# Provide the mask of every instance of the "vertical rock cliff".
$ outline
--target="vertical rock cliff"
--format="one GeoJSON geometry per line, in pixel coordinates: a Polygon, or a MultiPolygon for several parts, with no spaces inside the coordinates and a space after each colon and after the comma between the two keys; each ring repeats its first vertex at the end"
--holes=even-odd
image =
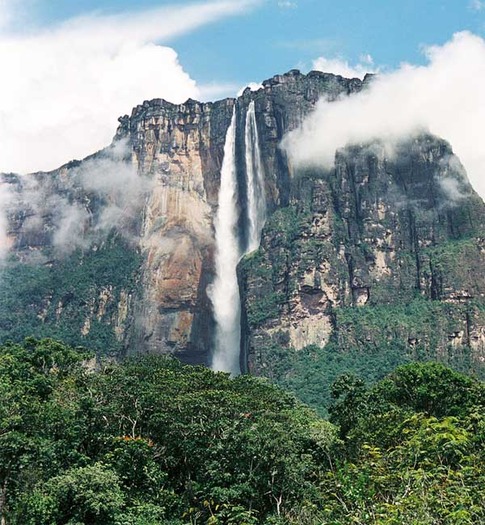
{"type": "Polygon", "coordinates": [[[139,291],[133,314],[135,322],[129,345],[136,351],[175,352],[190,362],[207,363],[212,342],[213,326],[210,303],[207,296],[207,287],[213,278],[214,241],[213,232],[214,211],[216,207],[225,138],[232,114],[234,101],[228,100],[213,104],[202,104],[189,99],[184,105],[176,106],[161,100],[155,100],[135,108],[130,118],[123,118],[117,134],[118,139],[127,139],[132,146],[133,160],[141,174],[154,181],[142,212],[143,219],[139,245],[144,258],[139,291]]]}
{"type": "Polygon", "coordinates": [[[237,181],[237,241],[244,256],[238,271],[242,305],[242,368],[273,378],[292,387],[312,368],[327,367],[329,360],[351,357],[371,364],[378,354],[383,369],[405,359],[436,357],[479,371],[485,357],[484,204],[468,184],[464,170],[446,142],[426,134],[407,139],[390,156],[381,143],[351,145],[337,152],[334,170],[294,170],[279,144],[286,133],[298,127],[322,96],[331,101],[364,90],[371,77],[362,81],[316,72],[303,75],[295,70],[265,81],[258,91],[245,90],[240,97],[208,104],[189,100],[180,106],[156,99],[136,107],[130,116],[122,117],[112,146],[84,160],[73,162],[53,172],[28,176],[4,175],[2,187],[9,193],[7,243],[11,247],[2,271],[3,302],[0,309],[0,340],[28,335],[52,335],[108,353],[145,352],[172,353],[190,363],[209,363],[215,332],[213,308],[208,291],[215,278],[215,226],[226,137],[233,113],[235,117],[234,167],[237,181]],[[262,172],[266,220],[260,248],[254,251],[254,230],[249,216],[254,213],[254,187],[247,181],[250,170],[262,172]],[[248,142],[257,135],[259,151],[248,156],[248,142]]]}
{"type": "Polygon", "coordinates": [[[209,363],[209,352],[214,342],[214,325],[211,305],[207,293],[207,286],[214,281],[214,226],[226,135],[234,109],[235,113],[235,166],[238,182],[239,241],[243,252],[249,240],[247,165],[247,117],[249,105],[253,106],[260,143],[261,168],[267,176],[265,180],[265,192],[270,209],[287,204],[290,190],[290,174],[285,155],[278,147],[285,132],[298,126],[320,97],[325,94],[330,100],[360,90],[363,82],[319,73],[303,76],[296,70],[265,82],[257,93],[247,89],[237,101],[230,99],[213,104],[201,104],[192,100],[178,107],[157,99],[135,108],[131,116],[122,118],[116,138],[129,140],[133,147],[133,158],[140,172],[155,181],[143,213],[144,220],[140,243],[146,260],[143,266],[141,293],[134,314],[136,324],[133,347],[150,351],[175,352],[190,362],[209,363]]]}
{"type": "Polygon", "coordinates": [[[410,359],[438,359],[483,376],[485,356],[485,282],[483,270],[485,263],[485,207],[468,182],[463,168],[446,142],[428,135],[421,135],[400,143],[391,156],[380,143],[345,147],[336,154],[335,169],[305,171],[293,173],[288,206],[278,209],[270,218],[264,231],[261,250],[242,262],[240,273],[246,317],[246,349],[250,372],[268,376],[292,388],[305,390],[307,400],[312,403],[338,373],[356,371],[370,378],[381,375],[398,364],[410,359]]]}

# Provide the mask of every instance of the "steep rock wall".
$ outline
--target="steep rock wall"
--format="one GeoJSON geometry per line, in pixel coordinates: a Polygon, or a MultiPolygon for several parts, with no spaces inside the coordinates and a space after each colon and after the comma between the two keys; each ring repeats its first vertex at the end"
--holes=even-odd
{"type": "MultiPolygon", "coordinates": [[[[241,218],[246,212],[244,173],[244,128],[247,108],[251,99],[255,101],[265,167],[268,202],[271,209],[287,204],[290,189],[288,164],[278,145],[285,131],[295,128],[322,94],[331,99],[362,89],[362,82],[316,72],[306,75],[294,71],[271,78],[258,92],[247,91],[236,101],[229,99],[214,103],[201,103],[191,100],[179,106],[159,99],[145,102],[121,119],[113,145],[82,161],[74,161],[50,173],[38,173],[25,177],[3,174],[2,180],[10,195],[8,211],[9,226],[5,241],[10,249],[2,276],[3,301],[0,310],[0,340],[18,339],[31,334],[61,337],[71,342],[85,344],[103,353],[144,352],[174,353],[188,362],[208,363],[213,333],[213,319],[206,289],[213,279],[214,236],[213,223],[217,202],[224,143],[234,104],[237,104],[237,148],[241,218]]],[[[241,226],[241,243],[247,234],[241,226]]]]}
{"type": "Polygon", "coordinates": [[[278,145],[286,131],[296,128],[323,94],[332,100],[342,95],[348,95],[362,88],[362,82],[315,72],[306,76],[294,71],[268,80],[257,93],[247,89],[237,101],[230,99],[213,104],[203,104],[189,100],[185,104],[176,106],[161,100],[151,101],[135,108],[131,116],[121,118],[117,139],[128,139],[133,148],[133,158],[140,172],[155,181],[144,210],[140,245],[145,258],[143,267],[141,293],[134,309],[135,328],[130,346],[138,350],[177,353],[183,360],[194,363],[208,363],[214,325],[207,289],[214,277],[214,238],[213,223],[217,203],[224,144],[234,105],[236,102],[236,149],[241,215],[241,244],[247,234],[244,230],[246,207],[244,132],[247,109],[252,99],[255,103],[266,181],[266,192],[271,210],[287,203],[290,185],[288,163],[278,145]]]}
{"type": "MultiPolygon", "coordinates": [[[[32,175],[34,192],[41,188],[43,207],[20,197],[9,211],[8,243],[11,249],[2,279],[3,305],[0,311],[0,340],[18,339],[26,335],[52,335],[110,353],[139,352],[173,353],[189,363],[208,363],[213,334],[213,317],[206,290],[214,278],[214,227],[225,138],[234,106],[236,110],[236,153],[241,219],[239,235],[243,245],[247,238],[244,133],[248,105],[254,101],[263,167],[269,219],[263,233],[262,248],[242,261],[239,272],[243,306],[243,352],[252,372],[282,380],[296,373],[290,359],[312,360],[315,356],[306,349],[325,348],[334,355],[357,350],[365,360],[375,351],[416,358],[429,356],[458,361],[465,367],[479,370],[484,357],[485,325],[483,301],[484,289],[483,203],[474,193],[449,145],[431,136],[421,136],[399,145],[391,158],[380,144],[350,146],[337,153],[335,170],[295,172],[279,145],[283,136],[301,123],[322,96],[331,101],[363,90],[371,76],[362,81],[316,72],[303,75],[295,70],[265,81],[258,91],[245,90],[239,98],[212,103],[187,102],[178,106],[156,98],[136,107],[130,116],[122,117],[112,146],[85,160],[73,162],[53,172],[32,175]],[[116,194],[127,183],[135,197],[132,203],[116,194]],[[62,241],[63,236],[77,240],[68,251],[62,241]],[[61,215],[67,203],[71,214],[61,215]],[[109,191],[102,184],[111,179],[109,191]]],[[[17,195],[25,191],[25,179],[14,175],[3,175],[3,180],[17,195]]]]}
{"type": "Polygon", "coordinates": [[[271,377],[285,384],[291,384],[295,366],[312,368],[312,362],[333,353],[336,359],[348,352],[358,353],[361,368],[371,356],[378,354],[388,360],[383,371],[406,359],[440,359],[482,375],[485,371],[485,342],[483,335],[485,324],[485,257],[484,244],[485,206],[470,186],[463,168],[446,142],[431,136],[421,135],[398,144],[391,156],[380,143],[346,147],[336,154],[335,169],[328,171],[311,170],[293,173],[289,204],[275,212],[266,225],[260,250],[243,261],[239,271],[246,315],[246,352],[251,372],[271,377]]]}
{"type": "Polygon", "coordinates": [[[225,135],[230,121],[234,100],[227,100],[214,104],[203,104],[190,100],[178,107],[161,100],[155,100],[134,109],[131,117],[122,119],[117,135],[118,139],[127,138],[132,146],[133,158],[140,173],[154,181],[143,210],[143,222],[140,234],[140,246],[144,259],[140,291],[133,313],[135,325],[130,344],[134,351],[175,352],[189,362],[207,362],[212,333],[212,317],[206,290],[213,276],[213,211],[217,203],[217,195],[225,135]]]}

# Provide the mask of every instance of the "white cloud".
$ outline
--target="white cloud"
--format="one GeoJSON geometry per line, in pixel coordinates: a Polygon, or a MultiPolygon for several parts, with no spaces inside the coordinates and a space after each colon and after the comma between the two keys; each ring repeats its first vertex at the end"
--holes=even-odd
{"type": "Polygon", "coordinates": [[[251,91],[255,92],[264,87],[261,83],[251,82],[250,82],[237,90],[237,97],[241,96],[248,87],[251,91]]]}
{"type": "Polygon", "coordinates": [[[485,198],[485,91],[483,87],[485,79],[485,40],[468,32],[462,32],[454,35],[450,41],[442,46],[429,47],[426,51],[428,64],[424,66],[403,65],[395,72],[378,76],[367,90],[337,102],[329,103],[320,101],[315,112],[303,123],[302,127],[286,137],[283,143],[296,165],[315,165],[332,166],[336,149],[352,142],[359,143],[378,138],[396,141],[412,134],[423,128],[449,141],[464,165],[472,184],[481,196],[485,198]]]}
{"type": "Polygon", "coordinates": [[[130,241],[136,235],[140,212],[147,194],[153,185],[153,180],[139,173],[135,166],[131,161],[131,147],[126,140],[120,140],[99,154],[86,160],[70,170],[69,177],[40,174],[28,174],[0,179],[0,263],[5,256],[12,242],[8,235],[8,215],[27,216],[22,222],[21,232],[40,235],[52,229],[52,244],[59,255],[67,255],[77,248],[85,248],[105,238],[114,229],[130,241]],[[96,204],[91,208],[91,201],[96,204]]]}
{"type": "Polygon", "coordinates": [[[278,7],[285,9],[293,9],[297,8],[297,2],[288,0],[279,0],[278,3],[278,7]]]}
{"type": "Polygon", "coordinates": [[[128,237],[132,234],[131,227],[137,219],[147,193],[153,187],[153,180],[138,173],[136,166],[125,160],[131,158],[131,147],[127,140],[121,140],[106,151],[103,157],[90,159],[84,162],[77,168],[73,168],[72,177],[78,180],[80,185],[84,190],[95,194],[102,198],[104,203],[97,222],[93,228],[98,231],[107,232],[115,226],[118,231],[128,237]]]}
{"type": "MultiPolygon", "coordinates": [[[[135,13],[107,16],[86,16],[68,21],[57,27],[32,34],[0,34],[0,68],[2,75],[0,86],[0,171],[12,171],[23,172],[52,169],[74,158],[81,158],[107,145],[114,134],[117,118],[145,99],[162,98],[179,103],[190,97],[197,98],[200,93],[195,83],[183,69],[174,50],[157,43],[227,16],[236,14],[256,4],[257,0],[233,1],[225,0],[181,7],[161,8],[135,13]]],[[[0,19],[7,23],[16,0],[0,0],[0,19]]]]}
{"type": "Polygon", "coordinates": [[[319,57],[313,61],[313,69],[324,72],[340,75],[346,78],[358,78],[362,79],[366,73],[372,73],[376,72],[373,60],[371,56],[367,54],[361,57],[360,62],[354,66],[350,65],[348,61],[340,58],[333,58],[319,57]]]}
{"type": "Polygon", "coordinates": [[[471,0],[469,4],[470,9],[477,11],[481,11],[481,10],[485,9],[485,1],[481,0],[471,0]]]}
{"type": "Polygon", "coordinates": [[[9,185],[5,184],[0,180],[0,263],[6,255],[11,245],[11,241],[8,236],[8,222],[6,212],[12,199],[12,195],[11,190],[9,185]]]}

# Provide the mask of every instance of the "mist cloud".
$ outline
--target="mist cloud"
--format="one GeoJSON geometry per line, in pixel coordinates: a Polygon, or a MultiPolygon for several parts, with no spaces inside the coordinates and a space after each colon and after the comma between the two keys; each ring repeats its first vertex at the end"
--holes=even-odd
{"type": "Polygon", "coordinates": [[[12,196],[9,185],[0,183],[0,262],[1,262],[8,252],[11,242],[8,236],[8,221],[5,211],[12,199],[12,196]]]}
{"type": "Polygon", "coordinates": [[[5,257],[13,241],[35,246],[40,242],[52,246],[58,256],[66,256],[78,248],[85,249],[104,240],[114,231],[129,241],[137,239],[139,234],[140,215],[146,196],[154,184],[152,179],[139,173],[131,157],[131,147],[127,140],[121,140],[99,153],[74,166],[53,172],[11,176],[4,176],[0,184],[0,260],[5,257]],[[14,236],[8,236],[14,222],[16,230],[14,236]]]}
{"type": "Polygon", "coordinates": [[[107,233],[114,227],[125,236],[130,237],[133,233],[134,224],[137,221],[146,196],[153,186],[153,180],[146,176],[139,174],[135,166],[131,161],[131,147],[127,140],[121,140],[108,149],[104,155],[86,161],[78,168],[73,170],[72,176],[84,191],[94,194],[104,202],[94,225],[94,230],[107,233]]]}
{"type": "MultiPolygon", "coordinates": [[[[0,172],[28,172],[53,169],[74,158],[82,158],[109,144],[114,133],[118,117],[146,99],[161,98],[177,103],[199,96],[199,88],[182,67],[174,50],[157,44],[200,26],[243,11],[255,4],[257,0],[233,1],[213,1],[181,7],[167,7],[126,14],[107,16],[87,16],[70,20],[56,27],[26,34],[0,32],[0,68],[2,72],[0,87],[0,172]]],[[[0,0],[0,27],[13,23],[12,15],[19,0],[0,0]]]]}
{"type": "Polygon", "coordinates": [[[332,168],[336,150],[350,143],[363,143],[379,138],[390,145],[421,131],[426,130],[448,141],[462,162],[475,189],[481,196],[485,198],[485,92],[483,85],[485,78],[485,41],[480,37],[468,32],[461,32],[454,35],[450,41],[442,46],[428,47],[425,52],[429,64],[423,66],[403,65],[395,72],[379,75],[364,92],[331,103],[321,100],[316,109],[304,122],[301,127],[288,135],[282,143],[296,167],[316,165],[332,168]]]}
{"type": "Polygon", "coordinates": [[[342,76],[346,78],[358,78],[363,79],[366,73],[375,73],[377,70],[371,55],[364,55],[358,64],[354,65],[350,65],[348,61],[340,58],[334,58],[320,57],[313,61],[313,69],[324,72],[342,76]]]}

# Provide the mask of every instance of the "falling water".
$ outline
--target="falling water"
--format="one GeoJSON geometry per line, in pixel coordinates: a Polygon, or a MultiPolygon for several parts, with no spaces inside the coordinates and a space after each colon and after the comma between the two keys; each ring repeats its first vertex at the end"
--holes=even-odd
{"type": "Polygon", "coordinates": [[[266,219],[266,203],[264,187],[264,175],[259,144],[259,139],[256,122],[254,101],[250,101],[246,117],[245,132],[245,149],[246,173],[248,201],[247,205],[248,209],[248,241],[246,253],[253,251],[259,247],[262,229],[266,219]]]}
{"type": "Polygon", "coordinates": [[[225,142],[219,194],[219,204],[215,222],[216,255],[215,259],[216,277],[209,293],[213,305],[216,328],[215,346],[212,359],[212,369],[219,371],[225,371],[235,375],[240,374],[240,298],[236,270],[241,254],[238,238],[237,228],[239,220],[236,164],[235,160],[236,116],[234,111],[230,125],[228,129],[225,142]]]}
{"type": "Polygon", "coordinates": [[[216,255],[215,259],[216,277],[209,293],[212,302],[216,324],[215,345],[212,358],[212,369],[238,375],[240,371],[241,308],[239,290],[236,271],[238,262],[243,255],[258,248],[266,216],[266,205],[264,189],[264,179],[255,114],[254,102],[251,102],[247,111],[245,129],[245,155],[247,198],[247,223],[248,237],[246,251],[242,251],[239,243],[238,226],[239,222],[238,187],[236,161],[236,118],[235,109],[226,136],[219,194],[219,204],[215,222],[216,255]]]}

